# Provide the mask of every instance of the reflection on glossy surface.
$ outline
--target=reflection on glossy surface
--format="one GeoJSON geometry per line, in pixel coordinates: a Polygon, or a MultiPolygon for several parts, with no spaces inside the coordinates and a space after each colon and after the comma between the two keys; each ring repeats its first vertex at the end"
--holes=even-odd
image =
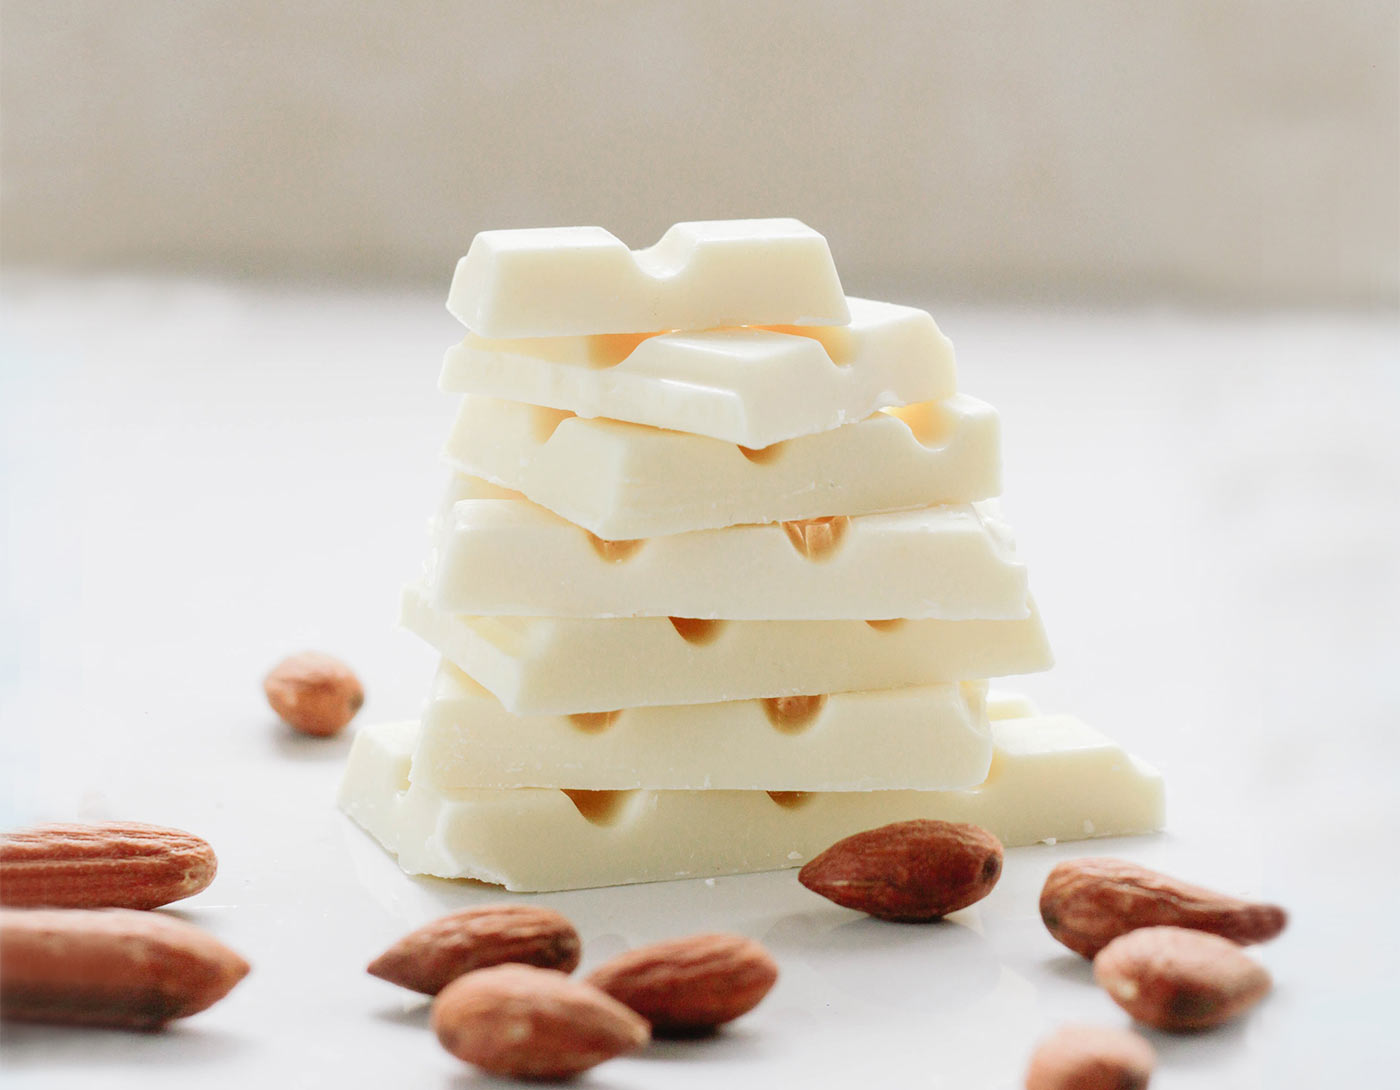
{"type": "Polygon", "coordinates": [[[818,910],[785,916],[759,937],[781,960],[800,959],[832,990],[871,1003],[929,1012],[978,1000],[996,988],[1003,967],[981,935],[958,919],[968,914],[964,912],[937,923],[915,924],[894,923],[858,915],[843,909],[818,910]],[[911,966],[926,965],[928,972],[911,972],[911,966]]]}
{"type": "Polygon", "coordinates": [[[40,1075],[50,1068],[53,1059],[61,1053],[64,1067],[92,1079],[109,1070],[113,1076],[137,1075],[143,1068],[157,1063],[195,1081],[212,1069],[257,1056],[257,1041],[244,1035],[207,1029],[191,1022],[178,1022],[157,1033],[141,1033],[117,1030],[53,1026],[6,1021],[3,1030],[5,1079],[24,1071],[40,1075]]]}

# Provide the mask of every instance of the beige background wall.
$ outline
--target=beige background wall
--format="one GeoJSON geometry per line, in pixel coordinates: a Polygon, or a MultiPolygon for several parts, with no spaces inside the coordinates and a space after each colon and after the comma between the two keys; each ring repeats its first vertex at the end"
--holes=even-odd
{"type": "Polygon", "coordinates": [[[592,221],[644,246],[675,219],[780,214],[801,216],[829,236],[848,285],[870,292],[889,284],[931,295],[1009,298],[1177,298],[1196,301],[1393,303],[1400,292],[1400,7],[1392,0],[1302,3],[1241,0],[992,0],[988,2],[708,2],[360,3],[184,0],[7,0],[0,9],[0,241],[6,266],[127,267],[440,283],[478,228],[592,221]]]}

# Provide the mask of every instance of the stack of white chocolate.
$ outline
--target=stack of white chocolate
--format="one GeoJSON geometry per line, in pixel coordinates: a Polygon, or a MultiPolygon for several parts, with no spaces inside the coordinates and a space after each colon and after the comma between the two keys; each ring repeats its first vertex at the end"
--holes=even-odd
{"type": "Polygon", "coordinates": [[[952,348],[925,311],[844,296],[824,238],[793,219],[679,224],[651,249],[633,252],[601,228],[483,232],[457,267],[447,306],[472,332],[445,359],[442,388],[466,395],[445,452],[457,475],[439,517],[425,583],[405,592],[402,621],[444,656],[422,721],[367,727],[356,738],[340,799],[345,810],[397,855],[405,870],[538,891],[796,866],[847,833],[916,816],[978,822],[1010,844],[1157,830],[1163,821],[1160,777],[1071,716],[1042,716],[1016,698],[988,698],[986,678],[1046,669],[1051,659],[1024,574],[993,500],[1001,488],[998,419],[992,407],[957,392],[952,348]]]}

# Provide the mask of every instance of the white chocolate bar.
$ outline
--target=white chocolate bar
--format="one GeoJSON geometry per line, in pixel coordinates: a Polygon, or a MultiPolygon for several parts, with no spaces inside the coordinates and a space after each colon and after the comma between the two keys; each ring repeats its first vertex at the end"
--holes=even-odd
{"type": "Polygon", "coordinates": [[[1036,717],[1041,714],[1036,704],[1028,697],[1023,694],[994,689],[989,689],[986,695],[986,707],[988,718],[994,721],[1006,719],[1036,717]]]}
{"type": "Polygon", "coordinates": [[[966,503],[998,495],[1000,488],[999,421],[993,407],[964,395],[876,413],[864,420],[753,451],[722,440],[606,419],[587,419],[559,410],[469,395],[464,400],[443,454],[454,468],[513,490],[604,539],[632,539],[735,525],[872,513],[933,504],[966,503]]]}
{"type": "Polygon", "coordinates": [[[635,708],[569,715],[525,716],[511,714],[486,690],[451,665],[442,664],[424,715],[412,772],[413,781],[444,791],[478,788],[544,787],[590,789],[862,790],[896,788],[928,790],[972,786],[984,780],[992,757],[983,681],[878,691],[635,708]]]}
{"type": "Polygon", "coordinates": [[[991,740],[986,728],[985,682],[970,682],[878,691],[635,708],[561,716],[517,716],[505,710],[491,694],[451,665],[443,665],[425,714],[414,763],[414,780],[441,789],[540,787],[611,789],[868,790],[878,788],[938,789],[976,785],[984,779],[991,760],[991,740]]]}
{"type": "Polygon", "coordinates": [[[795,867],[846,835],[894,821],[927,818],[976,823],[989,829],[1009,847],[1045,841],[1146,833],[1161,829],[1165,818],[1162,777],[1103,736],[1070,716],[1001,720],[991,724],[995,753],[987,780],[977,787],[951,791],[891,791],[788,793],[753,791],[568,791],[542,789],[440,791],[409,780],[418,727],[411,721],[361,728],[355,739],[339,797],[341,808],[383,844],[409,873],[476,879],[521,891],[555,890],[795,867]]]}
{"type": "Polygon", "coordinates": [[[1041,619],[1032,600],[1027,618],[1016,620],[774,621],[705,621],[665,617],[599,619],[453,615],[433,609],[421,587],[408,587],[402,597],[400,622],[491,692],[509,710],[522,715],[567,714],[666,704],[683,704],[922,685],[1035,672],[1051,667],[1053,660],[1041,619]]]}
{"type": "MultiPolygon", "coordinates": [[[[572,617],[672,616],[705,619],[808,620],[920,618],[1006,620],[1028,617],[1026,571],[1015,558],[1009,528],[997,517],[995,502],[927,507],[891,513],[724,528],[620,542],[606,541],[519,496],[512,498],[468,498],[455,502],[442,520],[427,571],[431,604],[448,613],[572,617]]],[[[475,478],[464,478],[463,490],[476,490],[475,478]]]]}
{"type": "Polygon", "coordinates": [[[481,336],[514,338],[586,335],[769,324],[830,325],[845,323],[850,318],[830,251],[824,237],[794,218],[677,223],[652,248],[634,251],[600,226],[485,231],[478,234],[457,266],[448,297],[447,310],[481,336]]]}
{"type": "Polygon", "coordinates": [[[945,399],[957,392],[953,347],[927,312],[912,307],[852,298],[850,325],[731,329],[659,334],[505,340],[471,336],[446,352],[439,386],[446,392],[470,393],[567,410],[584,417],[602,417],[707,436],[754,449],[864,419],[881,408],[945,399]]]}

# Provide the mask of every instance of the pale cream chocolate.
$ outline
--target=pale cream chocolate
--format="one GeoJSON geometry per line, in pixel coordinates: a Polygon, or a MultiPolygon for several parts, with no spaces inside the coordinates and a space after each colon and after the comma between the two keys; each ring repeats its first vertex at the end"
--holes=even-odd
{"type": "Polygon", "coordinates": [[[718,703],[636,707],[561,715],[515,715],[455,666],[442,664],[424,715],[413,765],[415,782],[440,789],[539,787],[611,789],[867,790],[877,788],[939,789],[974,785],[984,780],[993,754],[985,707],[985,682],[968,682],[872,691],[774,697],[718,703]]]}
{"type": "Polygon", "coordinates": [[[420,727],[414,722],[366,727],[357,734],[340,794],[340,806],[387,848],[408,873],[477,879],[520,891],[555,890],[795,867],[846,835],[894,821],[927,818],[979,823],[1010,847],[1045,841],[1146,833],[1161,829],[1164,818],[1163,782],[1157,772],[1069,715],[993,721],[994,757],[986,781],[977,787],[950,791],[779,792],[753,791],[568,791],[540,788],[440,791],[411,780],[411,765],[420,727]]]}
{"type": "Polygon", "coordinates": [[[850,325],[636,332],[604,336],[502,340],[470,336],[446,352],[440,380],[443,391],[477,394],[705,436],[754,448],[858,422],[881,408],[945,399],[957,393],[954,349],[927,312],[902,305],[850,298],[850,325]]]}
{"type": "Polygon", "coordinates": [[[400,622],[495,695],[506,708],[518,714],[589,712],[663,704],[702,703],[827,692],[892,688],[1030,673],[1050,668],[1053,660],[1039,612],[1030,600],[1028,617],[1016,620],[732,621],[676,617],[598,618],[515,617],[450,614],[433,608],[420,587],[408,587],[402,596],[400,622]]]}
{"type": "MultiPolygon", "coordinates": [[[[496,615],[576,617],[668,616],[765,620],[870,620],[915,618],[1013,620],[1028,617],[1027,577],[995,502],[926,507],[891,513],[733,527],[617,542],[602,539],[522,497],[506,498],[496,489],[495,498],[466,498],[452,504],[442,519],[428,573],[429,600],[444,612],[496,615]]],[[[470,478],[461,486],[467,495],[493,496],[470,478]]]]}
{"type": "Polygon", "coordinates": [[[443,454],[453,468],[503,486],[606,539],[632,539],[751,523],[767,523],[840,515],[850,516],[938,504],[961,504],[989,498],[1000,492],[999,420],[993,407],[965,395],[878,412],[862,421],[756,450],[716,439],[613,420],[583,418],[561,410],[469,395],[464,399],[443,454]]]}
{"type": "Polygon", "coordinates": [[[675,223],[651,248],[633,251],[605,229],[593,226],[482,231],[476,235],[466,255],[458,263],[449,292],[447,309],[474,332],[487,337],[547,337],[766,324],[839,325],[850,319],[826,238],[796,219],[780,218],[675,223]]]}

